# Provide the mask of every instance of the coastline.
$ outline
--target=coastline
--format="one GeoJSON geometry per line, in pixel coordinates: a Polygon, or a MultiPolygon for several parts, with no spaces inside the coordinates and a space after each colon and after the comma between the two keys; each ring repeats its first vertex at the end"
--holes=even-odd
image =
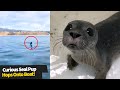
{"type": "Polygon", "coordinates": [[[3,36],[51,36],[49,35],[0,35],[0,37],[3,36]]]}

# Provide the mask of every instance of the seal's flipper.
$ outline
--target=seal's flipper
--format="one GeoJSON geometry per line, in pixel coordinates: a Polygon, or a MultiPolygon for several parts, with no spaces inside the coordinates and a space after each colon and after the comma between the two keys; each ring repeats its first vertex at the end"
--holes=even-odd
{"type": "Polygon", "coordinates": [[[74,59],[70,56],[72,55],[68,55],[67,58],[68,62],[67,65],[69,66],[66,66],[70,69],[68,70],[71,70],[78,65],[78,63],[74,61],[74,59]]]}

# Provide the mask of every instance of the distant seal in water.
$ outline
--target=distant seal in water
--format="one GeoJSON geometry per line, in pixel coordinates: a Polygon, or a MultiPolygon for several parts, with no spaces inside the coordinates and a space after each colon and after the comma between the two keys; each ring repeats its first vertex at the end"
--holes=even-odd
{"type": "Polygon", "coordinates": [[[119,57],[120,53],[120,12],[119,12],[100,22],[95,25],[94,25],[89,22],[80,20],[76,20],[69,22],[65,29],[64,29],[63,33],[63,37],[62,41],[63,45],[69,49],[72,53],[70,56],[69,54],[67,59],[68,60],[67,64],[69,69],[71,70],[81,62],[92,66],[96,69],[96,74],[95,79],[105,79],[107,74],[112,64],[112,62],[115,58],[119,57]]]}
{"type": "Polygon", "coordinates": [[[30,42],[30,46],[32,49],[32,42],[30,42]]]}

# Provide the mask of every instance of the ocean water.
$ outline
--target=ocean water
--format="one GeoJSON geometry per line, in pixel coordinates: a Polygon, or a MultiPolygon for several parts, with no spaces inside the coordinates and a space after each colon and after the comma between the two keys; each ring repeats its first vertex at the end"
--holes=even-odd
{"type": "Polygon", "coordinates": [[[32,37],[22,36],[0,36],[0,65],[47,65],[48,71],[48,73],[43,73],[43,79],[49,79],[50,77],[50,36],[35,36],[36,38],[32,37]],[[37,47],[35,49],[31,50],[28,49],[35,48],[33,47],[37,47]],[[30,42],[32,42],[32,46],[31,48],[30,42]],[[38,47],[37,45],[37,41],[38,39],[38,47]],[[35,39],[37,38],[37,40],[35,39]],[[25,41],[25,45],[24,44],[25,41]],[[26,45],[26,47],[24,46],[26,45]]]}

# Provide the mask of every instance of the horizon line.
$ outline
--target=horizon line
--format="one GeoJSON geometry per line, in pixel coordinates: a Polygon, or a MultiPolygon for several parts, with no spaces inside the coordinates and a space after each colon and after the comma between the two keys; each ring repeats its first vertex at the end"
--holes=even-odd
{"type": "MultiPolygon", "coordinates": [[[[16,30],[25,31],[34,31],[32,30],[22,29],[18,29],[8,28],[4,28],[0,27],[0,29],[5,29],[14,30],[18,31],[16,30]]],[[[36,31],[45,31],[43,30],[33,30],[36,31]]],[[[44,30],[47,31],[51,31],[49,30],[44,30]]]]}

